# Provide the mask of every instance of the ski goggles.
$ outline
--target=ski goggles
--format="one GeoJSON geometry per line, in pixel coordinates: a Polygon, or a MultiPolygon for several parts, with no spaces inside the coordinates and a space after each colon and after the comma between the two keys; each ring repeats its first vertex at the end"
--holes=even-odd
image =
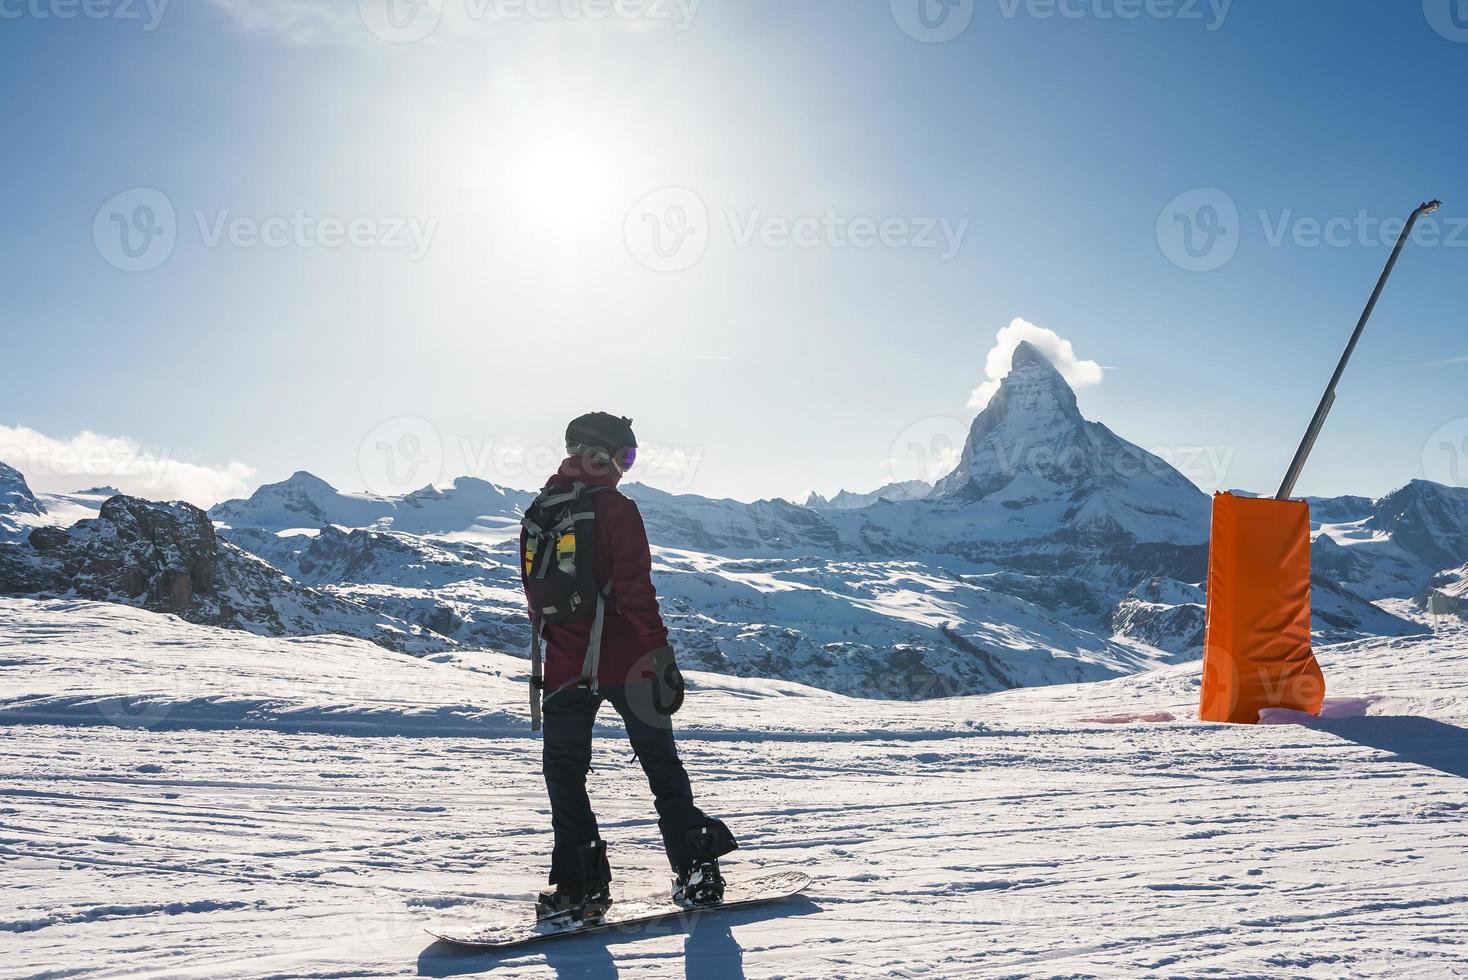
{"type": "Polygon", "coordinates": [[[634,445],[633,447],[625,447],[616,451],[612,455],[613,460],[620,470],[625,472],[631,469],[635,463],[637,456],[637,449],[634,445]]]}

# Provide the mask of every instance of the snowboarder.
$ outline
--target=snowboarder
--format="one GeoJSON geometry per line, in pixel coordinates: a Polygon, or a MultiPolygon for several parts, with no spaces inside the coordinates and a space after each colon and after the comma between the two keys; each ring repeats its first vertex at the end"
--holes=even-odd
{"type": "Polygon", "coordinates": [[[704,814],[694,803],[689,778],[676,750],[671,717],[682,705],[684,686],[661,616],[651,574],[651,555],[644,525],[636,503],[615,489],[622,476],[635,464],[637,444],[630,420],[597,411],[572,420],[566,432],[567,457],[525,514],[521,534],[522,578],[532,621],[531,725],[543,724],[543,772],[551,806],[554,843],[548,887],[537,899],[537,914],[543,918],[595,919],[609,906],[610,865],[585,786],[591,760],[593,724],[602,702],[609,701],[621,718],[655,797],[661,835],[673,874],[673,900],[687,907],[718,904],[725,890],[718,859],[738,846],[725,824],[704,814]],[[543,678],[539,659],[542,638],[546,647],[543,678]]]}

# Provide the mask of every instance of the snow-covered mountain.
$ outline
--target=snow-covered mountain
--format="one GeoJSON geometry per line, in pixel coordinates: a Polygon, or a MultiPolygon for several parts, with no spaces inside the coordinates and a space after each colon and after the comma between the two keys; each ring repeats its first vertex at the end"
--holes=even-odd
{"type": "Polygon", "coordinates": [[[1078,576],[1103,588],[1115,603],[1137,582],[1158,575],[1199,582],[1205,575],[1209,506],[1208,497],[1167,463],[1080,416],[1071,388],[1036,348],[1022,343],[1014,354],[1014,366],[985,410],[975,418],[958,468],[928,494],[901,501],[882,496],[865,506],[811,508],[780,500],[748,503],[673,495],[633,485],[626,491],[641,504],[653,542],[666,547],[749,557],[810,553],[847,559],[960,560],[986,571],[1006,571],[1035,576],[1078,576]]]}
{"type": "Polygon", "coordinates": [[[1201,657],[1206,623],[1206,596],[1201,587],[1162,577],[1155,577],[1137,585],[1114,609],[1111,624],[1117,635],[1130,638],[1182,657],[1201,657]]]}
{"type": "Polygon", "coordinates": [[[933,485],[920,480],[889,483],[865,494],[842,490],[829,499],[815,493],[810,493],[805,503],[806,507],[816,509],[850,510],[864,508],[883,501],[897,502],[922,499],[932,495],[933,485]]]}
{"type": "Polygon", "coordinates": [[[1198,543],[1200,518],[1206,524],[1207,498],[1196,486],[1164,460],[1119,437],[1102,424],[1082,418],[1073,391],[1043,353],[1025,341],[1014,350],[1011,370],[972,426],[956,469],[937,483],[933,494],[975,503],[997,498],[1018,515],[1056,500],[1065,502],[1061,526],[1082,530],[1094,527],[1130,534],[1141,540],[1198,543]]]}
{"type": "Polygon", "coordinates": [[[18,470],[0,461],[0,513],[19,513],[37,515],[44,513],[44,508],[31,491],[23,475],[18,470]]]}
{"type": "Polygon", "coordinates": [[[515,561],[514,544],[443,536],[426,536],[328,525],[316,531],[288,533],[252,528],[221,529],[222,538],[265,559],[300,583],[404,623],[410,623],[467,647],[522,651],[529,642],[529,629],[515,561]]]}
{"type": "Polygon", "coordinates": [[[475,530],[501,530],[514,523],[535,494],[507,488],[474,477],[459,477],[447,490],[428,486],[400,497],[345,493],[310,473],[299,471],[283,482],[261,486],[249,499],[225,501],[209,511],[212,519],[226,526],[261,528],[274,531],[319,527],[330,524],[356,528],[371,527],[418,534],[475,530]]]}
{"type": "MultiPolygon", "coordinates": [[[[990,404],[975,418],[958,467],[934,488],[917,483],[800,504],[778,499],[747,503],[624,486],[642,511],[654,549],[654,575],[670,630],[684,665],[733,675],[797,680],[846,694],[907,699],[1119,676],[1200,653],[1204,598],[1195,583],[1204,579],[1209,502],[1203,493],[1161,460],[1081,416],[1069,386],[1038,350],[1022,343],[990,404]]],[[[470,478],[396,497],[344,493],[304,471],[209,512],[219,529],[215,574],[249,578],[222,600],[204,590],[183,606],[194,619],[274,633],[345,632],[416,649],[481,648],[521,651],[528,638],[514,545],[518,515],[533,495],[470,478]]],[[[1315,627],[1320,643],[1371,635],[1404,635],[1423,628],[1368,602],[1352,590],[1363,581],[1370,596],[1417,594],[1446,556],[1468,542],[1468,516],[1456,491],[1416,483],[1378,502],[1343,497],[1319,501],[1315,627]]],[[[37,551],[66,539],[75,555],[32,556],[19,564],[43,581],[9,585],[11,592],[111,596],[148,605],[133,589],[66,565],[95,547],[73,548],[78,532],[41,529],[37,551]]],[[[55,513],[22,515],[32,526],[106,506],[93,494],[14,497],[55,513]]],[[[148,595],[168,592],[153,581],[148,595]]]]}
{"type": "Polygon", "coordinates": [[[33,529],[25,543],[0,546],[0,594],[104,600],[175,615],[195,623],[246,630],[267,635],[311,635],[336,632],[368,639],[394,649],[430,652],[452,646],[451,640],[337,597],[300,586],[251,553],[217,539],[213,524],[203,510],[183,502],[157,503],[118,494],[102,503],[98,517],[82,519],[66,530],[53,524],[33,529]]]}
{"type": "Polygon", "coordinates": [[[33,528],[47,523],[45,507],[33,493],[20,471],[0,461],[0,542],[19,541],[29,534],[33,528]]]}
{"type": "MultiPolygon", "coordinates": [[[[975,419],[960,468],[934,491],[925,484],[879,490],[868,501],[850,494],[815,508],[777,499],[748,503],[668,493],[634,483],[623,488],[641,508],[654,548],[654,574],[671,634],[685,665],[740,676],[797,680],[851,695],[910,698],[1118,676],[1201,651],[1202,599],[1196,586],[1206,565],[1208,498],[1167,464],[1080,416],[1068,385],[1036,349],[1023,344],[991,404],[975,419]]],[[[528,636],[513,545],[513,518],[530,496],[463,479],[448,491],[385,498],[341,493],[307,473],[213,510],[226,539],[265,558],[303,584],[471,647],[521,650],[528,636]]],[[[1321,639],[1416,628],[1345,592],[1322,588],[1321,639]]]]}
{"type": "Polygon", "coordinates": [[[1363,498],[1333,498],[1312,506],[1312,517],[1319,521],[1312,544],[1312,567],[1321,574],[1369,599],[1412,597],[1420,593],[1437,572],[1468,563],[1468,488],[1451,487],[1423,480],[1416,480],[1374,502],[1363,498]],[[1346,519],[1332,522],[1332,515],[1346,519]]]}

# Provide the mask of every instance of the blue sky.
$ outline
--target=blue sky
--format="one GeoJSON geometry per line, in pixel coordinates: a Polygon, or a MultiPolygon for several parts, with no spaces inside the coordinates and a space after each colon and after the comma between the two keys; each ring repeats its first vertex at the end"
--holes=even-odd
{"type": "Polygon", "coordinates": [[[163,6],[96,0],[87,17],[63,0],[5,0],[0,35],[7,203],[0,440],[38,485],[59,490],[114,464],[123,483],[151,472],[153,492],[207,499],[307,468],[345,488],[404,489],[467,472],[528,488],[538,482],[568,416],[597,407],[633,415],[660,487],[741,498],[864,489],[929,468],[967,423],[996,333],[1018,317],[1054,332],[1105,374],[1078,392],[1084,413],[1171,460],[1202,485],[1273,491],[1389,249],[1378,226],[1436,195],[1446,207],[1399,265],[1299,491],[1380,494],[1419,475],[1452,480],[1468,428],[1468,341],[1464,337],[1468,218],[1463,92],[1468,81],[1468,2],[1455,22],[1449,2],[1271,1],[971,0],[927,21],[957,36],[936,42],[909,1],[629,0],[603,20],[574,0],[427,0],[387,22],[382,1],[220,0],[163,6]],[[1224,234],[1210,240],[1196,224],[1218,213],[1224,234]],[[1334,244],[1316,243],[1313,222],[1332,222],[1334,244]],[[1196,256],[1179,244],[1191,221],[1196,256]]]}

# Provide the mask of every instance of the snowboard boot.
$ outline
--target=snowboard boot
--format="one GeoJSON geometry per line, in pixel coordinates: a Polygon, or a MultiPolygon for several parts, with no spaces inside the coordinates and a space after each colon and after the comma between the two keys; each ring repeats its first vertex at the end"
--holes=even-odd
{"type": "Polygon", "coordinates": [[[558,882],[554,887],[542,890],[537,897],[536,906],[537,921],[564,920],[575,922],[597,922],[604,916],[611,903],[610,890],[610,876],[606,856],[606,844],[598,840],[583,845],[576,850],[583,876],[578,880],[558,882]]]}
{"type": "Polygon", "coordinates": [[[698,827],[688,831],[685,836],[688,857],[685,866],[679,869],[673,884],[672,895],[673,902],[685,908],[716,906],[722,902],[725,886],[718,859],[714,854],[716,840],[712,827],[698,827]]]}

